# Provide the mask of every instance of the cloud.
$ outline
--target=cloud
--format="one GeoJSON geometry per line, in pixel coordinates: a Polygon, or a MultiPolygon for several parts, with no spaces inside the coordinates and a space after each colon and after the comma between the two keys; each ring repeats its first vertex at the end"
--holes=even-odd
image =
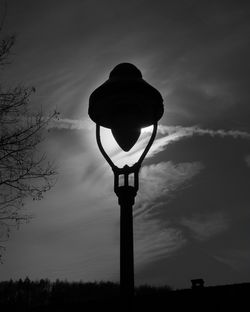
{"type": "Polygon", "coordinates": [[[167,195],[177,190],[180,186],[189,181],[196,175],[204,168],[203,164],[199,162],[185,163],[174,164],[173,162],[169,161],[142,167],[140,174],[141,190],[139,194],[139,198],[140,202],[152,201],[158,199],[162,196],[167,195]]]}
{"type": "MultiPolygon", "coordinates": [[[[219,129],[215,130],[211,129],[204,129],[197,126],[188,127],[178,126],[171,126],[159,125],[158,130],[158,134],[163,135],[162,137],[156,139],[154,143],[147,156],[147,158],[155,156],[158,153],[164,150],[167,145],[173,142],[175,142],[185,138],[191,137],[195,135],[202,136],[207,135],[213,137],[218,137],[222,138],[229,137],[236,139],[245,139],[250,140],[250,133],[244,131],[219,129]]],[[[144,133],[152,133],[152,127],[144,129],[144,133]]]]}
{"type": "Polygon", "coordinates": [[[225,137],[229,137],[227,136],[234,138],[250,139],[250,133],[246,132],[247,131],[234,130],[216,129],[218,130],[208,129],[204,129],[197,126],[186,127],[178,126],[169,126],[159,125],[159,127],[158,131],[162,134],[177,134],[181,137],[191,136],[196,134],[199,135],[208,135],[214,137],[214,136],[218,136],[222,138],[225,137]]]}
{"type": "Polygon", "coordinates": [[[51,120],[47,128],[50,129],[57,129],[76,130],[88,130],[93,129],[93,125],[89,124],[91,123],[85,119],[83,120],[75,120],[77,119],[62,118],[58,119],[54,118],[56,119],[51,120]]]}
{"type": "Polygon", "coordinates": [[[246,165],[249,167],[250,167],[250,155],[247,155],[245,158],[246,165]]]}
{"type": "MultiPolygon", "coordinates": [[[[244,131],[219,129],[215,130],[211,129],[204,129],[197,126],[188,127],[178,126],[172,126],[158,125],[158,137],[157,137],[145,158],[150,158],[161,152],[165,150],[166,146],[171,143],[179,141],[179,140],[191,137],[195,135],[202,136],[219,137],[221,138],[230,137],[234,139],[243,139],[250,140],[250,133],[244,131]]],[[[149,127],[142,130],[142,134],[139,140],[134,148],[126,154],[122,153],[117,153],[115,158],[119,163],[124,164],[126,162],[130,164],[134,163],[138,160],[144,149],[149,139],[152,132],[153,127],[149,127]]]]}
{"type": "Polygon", "coordinates": [[[163,226],[159,220],[151,219],[146,219],[140,220],[136,219],[135,222],[134,238],[135,242],[135,265],[142,266],[147,263],[155,261],[163,257],[165,257],[171,254],[183,246],[187,242],[180,230],[168,225],[163,226]]]}
{"type": "Polygon", "coordinates": [[[228,229],[229,225],[229,222],[225,214],[219,213],[221,212],[215,212],[217,213],[209,214],[195,215],[189,218],[185,217],[180,222],[183,226],[190,230],[193,237],[198,240],[203,241],[204,241],[212,237],[217,235],[222,232],[228,229]]]}
{"type": "MultiPolygon", "coordinates": [[[[243,139],[250,140],[250,133],[245,131],[235,130],[215,129],[206,129],[195,126],[188,127],[178,126],[168,126],[159,124],[158,127],[158,137],[154,142],[146,157],[149,158],[154,156],[165,149],[168,144],[196,135],[201,136],[207,135],[211,137],[218,137],[222,138],[229,137],[236,139],[243,139]]],[[[112,146],[107,145],[107,150],[111,150],[114,157],[113,159],[118,165],[131,164],[135,163],[139,158],[143,151],[149,139],[153,129],[153,126],[142,129],[140,138],[136,144],[129,152],[125,153],[121,151],[115,141],[108,137],[109,135],[107,129],[103,128],[102,131],[101,138],[103,142],[112,141],[112,146]]],[[[94,124],[87,119],[81,120],[68,119],[64,118],[65,119],[53,120],[50,124],[50,128],[58,129],[81,130],[94,131],[94,124]]]]}
{"type": "Polygon", "coordinates": [[[202,170],[203,166],[200,162],[174,164],[171,162],[162,162],[162,163],[146,166],[143,167],[140,175],[141,185],[139,194],[137,198],[134,213],[135,224],[136,262],[141,265],[150,261],[154,261],[159,259],[163,256],[165,257],[171,254],[180,248],[185,244],[186,239],[183,235],[182,230],[175,227],[169,224],[165,221],[154,216],[153,214],[159,205],[162,205],[161,197],[164,197],[164,205],[166,206],[167,198],[182,187],[202,170]]]}
{"type": "Polygon", "coordinates": [[[229,250],[224,250],[220,251],[216,258],[220,261],[227,264],[234,269],[238,271],[242,269],[245,270],[249,271],[250,251],[250,250],[236,249],[227,249],[229,250]]]}
{"type": "MultiPolygon", "coordinates": [[[[170,141],[174,141],[179,138],[192,136],[193,135],[208,135],[214,137],[214,136],[225,137],[229,137],[246,139],[250,139],[250,133],[245,131],[235,130],[215,129],[217,130],[211,129],[205,129],[195,125],[188,127],[176,125],[177,126],[168,126],[159,124],[157,130],[158,134],[171,136],[169,138],[170,141]]],[[[88,130],[92,130],[96,127],[90,120],[85,118],[81,119],[59,118],[60,119],[55,119],[50,122],[49,128],[63,129],[74,130],[82,130],[86,129],[88,130]]],[[[142,133],[141,140],[145,140],[148,135],[152,133],[153,129],[153,125],[142,129],[142,133]]]]}
{"type": "MultiPolygon", "coordinates": [[[[81,120],[63,118],[53,123],[50,128],[58,131],[51,131],[53,140],[51,148],[55,148],[55,153],[64,148],[66,135],[69,134],[68,140],[71,144],[72,153],[62,159],[63,169],[61,173],[60,187],[61,193],[56,192],[54,201],[57,202],[60,197],[60,218],[67,220],[63,227],[59,226],[63,221],[58,219],[52,221],[47,227],[61,229],[75,225],[81,217],[84,222],[84,231],[89,233],[83,240],[88,247],[95,240],[95,248],[88,268],[99,266],[97,259],[106,252],[98,241],[106,242],[111,239],[113,243],[110,247],[109,252],[112,257],[118,248],[119,240],[116,234],[116,227],[119,223],[119,213],[114,213],[113,207],[117,207],[117,200],[113,194],[112,185],[112,172],[104,161],[95,143],[95,137],[94,124],[86,119],[81,120]],[[101,234],[92,227],[92,219],[100,220],[100,228],[109,228],[106,240],[100,240],[101,234]],[[79,152],[74,146],[80,144],[82,139],[83,148],[79,152]],[[68,199],[69,204],[66,199],[69,189],[74,202],[68,199]],[[62,138],[61,146],[58,150],[58,136],[62,138]],[[69,214],[68,206],[72,206],[69,214]]],[[[199,215],[192,218],[181,219],[181,225],[167,220],[161,214],[157,215],[157,211],[168,208],[168,201],[173,199],[181,189],[190,186],[191,182],[205,167],[201,161],[176,163],[169,161],[143,166],[140,172],[140,188],[134,209],[135,261],[136,265],[142,267],[148,263],[170,256],[185,245],[187,241],[185,229],[189,230],[196,239],[203,241],[220,233],[227,225],[223,221],[223,216],[219,216],[216,224],[216,215],[212,216],[207,215],[203,218],[199,215]]],[[[196,135],[203,135],[249,139],[249,134],[244,132],[219,130],[203,129],[196,126],[190,127],[159,125],[158,136],[147,157],[153,157],[166,148],[168,144],[196,135]]],[[[102,139],[108,148],[112,147],[111,152],[115,163],[130,162],[136,162],[150,137],[151,128],[143,130],[140,138],[136,145],[129,153],[119,152],[118,147],[109,141],[108,134],[104,128],[102,134],[102,139]]],[[[103,264],[106,273],[111,274],[114,261],[109,258],[107,262],[113,265],[103,264]]],[[[50,211],[50,215],[58,211],[50,211]]]]}

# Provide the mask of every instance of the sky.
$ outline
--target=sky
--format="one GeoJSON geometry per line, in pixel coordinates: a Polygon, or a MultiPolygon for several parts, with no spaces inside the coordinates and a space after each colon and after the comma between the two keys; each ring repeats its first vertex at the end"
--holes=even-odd
{"type": "MultiPolygon", "coordinates": [[[[112,172],[99,151],[95,139],[95,126],[88,116],[88,100],[92,91],[107,79],[111,70],[120,62],[130,62],[140,69],[144,79],[160,91],[164,100],[164,114],[160,121],[156,140],[143,164],[140,174],[140,187],[134,207],[134,238],[135,284],[168,285],[174,288],[190,288],[190,279],[203,278],[206,285],[230,284],[250,281],[250,93],[250,6],[248,1],[214,0],[204,1],[94,0],[56,0],[52,1],[8,0],[4,29],[5,33],[16,33],[17,40],[11,57],[12,61],[2,74],[6,83],[36,86],[36,91],[31,100],[31,109],[35,111],[42,106],[45,115],[49,115],[55,109],[60,112],[60,120],[52,122],[41,147],[41,152],[46,152],[48,159],[56,162],[58,173],[56,186],[40,201],[26,201],[25,212],[34,216],[30,222],[12,229],[0,267],[0,280],[16,279],[28,277],[33,280],[42,278],[93,281],[107,280],[119,282],[119,206],[113,190],[112,172]]],[[[107,129],[102,129],[103,143],[119,166],[135,162],[150,135],[151,128],[143,130],[137,145],[128,153],[120,152],[107,129]]],[[[1,13],[4,6],[1,0],[1,13]]]]}

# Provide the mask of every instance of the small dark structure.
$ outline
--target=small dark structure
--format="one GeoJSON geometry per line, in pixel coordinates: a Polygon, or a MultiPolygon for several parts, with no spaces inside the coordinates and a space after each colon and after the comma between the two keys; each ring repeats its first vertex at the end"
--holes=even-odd
{"type": "Polygon", "coordinates": [[[199,289],[204,288],[204,283],[205,283],[203,279],[199,278],[201,279],[192,279],[191,281],[192,285],[192,289],[199,289]]]}

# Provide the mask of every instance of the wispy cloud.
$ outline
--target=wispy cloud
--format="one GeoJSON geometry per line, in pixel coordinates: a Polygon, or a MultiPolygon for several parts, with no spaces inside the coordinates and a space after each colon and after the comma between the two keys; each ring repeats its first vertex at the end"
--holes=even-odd
{"type": "MultiPolygon", "coordinates": [[[[190,127],[178,126],[168,126],[159,124],[158,127],[158,134],[165,135],[169,136],[171,141],[175,141],[179,138],[192,136],[195,135],[209,135],[213,137],[217,136],[222,137],[229,137],[246,139],[250,139],[250,133],[243,131],[238,130],[212,129],[205,129],[195,125],[190,127]]],[[[72,130],[82,130],[86,129],[90,130],[94,129],[93,123],[86,119],[77,119],[62,118],[58,119],[52,120],[49,126],[51,128],[65,129],[72,130]]],[[[142,134],[151,134],[154,127],[150,126],[142,129],[142,134]]],[[[141,137],[145,140],[145,135],[141,137]]]]}
{"type": "Polygon", "coordinates": [[[249,270],[250,252],[249,250],[239,249],[241,248],[237,249],[233,249],[225,250],[220,251],[218,255],[216,255],[216,258],[220,261],[225,263],[232,267],[233,269],[237,270],[241,269],[245,269],[249,270]]]}
{"type": "MultiPolygon", "coordinates": [[[[197,126],[188,127],[176,126],[169,126],[159,125],[159,131],[158,129],[159,134],[164,135],[157,139],[156,139],[152,147],[147,156],[147,157],[151,157],[160,152],[164,150],[167,145],[173,142],[179,141],[179,140],[197,135],[202,136],[207,135],[213,137],[218,137],[222,138],[226,137],[230,137],[234,139],[250,139],[250,133],[242,131],[236,130],[228,130],[220,129],[216,130],[210,129],[204,129],[197,126]]],[[[152,131],[152,128],[147,128],[149,129],[143,130],[149,133],[152,131]]]]}
{"type": "MultiPolygon", "coordinates": [[[[137,265],[143,265],[149,261],[154,261],[163,257],[170,255],[185,244],[187,239],[184,234],[183,227],[189,230],[193,237],[201,241],[207,240],[225,230],[228,226],[228,221],[225,216],[221,214],[217,214],[201,216],[195,216],[181,220],[182,229],[179,228],[158,218],[154,214],[158,207],[165,205],[167,209],[167,201],[174,196],[182,188],[188,186],[192,179],[196,177],[205,167],[201,162],[190,162],[174,164],[171,160],[168,162],[162,162],[143,167],[140,172],[140,190],[136,200],[136,205],[134,209],[135,255],[137,265]]],[[[148,154],[147,157],[153,157],[166,148],[168,144],[196,135],[208,135],[212,137],[231,137],[235,139],[250,139],[250,133],[234,130],[221,130],[203,129],[196,126],[190,127],[159,125],[158,136],[148,154]]],[[[126,163],[131,164],[136,162],[140,156],[151,135],[152,128],[145,128],[142,132],[141,136],[134,148],[130,152],[126,153],[121,151],[114,141],[110,138],[111,134],[106,129],[102,129],[102,140],[111,153],[113,161],[118,165],[126,163]]],[[[88,184],[84,179],[81,189],[91,193],[91,188],[95,194],[105,193],[108,191],[103,192],[103,185],[111,184],[104,182],[110,180],[110,171],[106,172],[101,182],[96,177],[96,172],[103,169],[105,162],[101,161],[101,155],[98,153],[96,145],[92,141],[85,157],[89,157],[89,161],[92,165],[94,155],[98,155],[99,163],[95,162],[94,169],[88,184]]],[[[53,123],[51,127],[55,129],[80,130],[88,138],[92,132],[91,138],[94,139],[94,124],[86,119],[84,120],[61,119],[53,123]]],[[[95,202],[96,207],[103,206],[102,195],[98,200],[102,201],[101,205],[95,202]]],[[[76,163],[74,160],[74,168],[76,163]]]]}
{"type": "Polygon", "coordinates": [[[206,240],[228,229],[229,225],[229,221],[225,214],[221,213],[222,212],[218,212],[216,213],[203,215],[196,215],[189,218],[183,218],[180,223],[191,231],[192,234],[195,239],[202,241],[206,240]]]}
{"type": "Polygon", "coordinates": [[[169,255],[184,245],[186,241],[181,230],[170,225],[157,218],[152,215],[153,212],[161,203],[160,197],[164,197],[165,206],[166,204],[167,197],[171,195],[200,172],[204,166],[200,162],[174,164],[171,162],[163,162],[155,165],[144,166],[141,171],[141,189],[137,201],[134,214],[135,220],[135,233],[137,253],[136,260],[139,265],[151,261],[156,260],[169,255]]]}
{"type": "Polygon", "coordinates": [[[173,162],[169,161],[142,167],[140,174],[141,188],[139,195],[139,202],[146,202],[156,200],[160,197],[169,194],[178,189],[182,185],[188,181],[189,181],[203,169],[204,165],[200,162],[191,162],[174,164],[173,162]]]}
{"type": "Polygon", "coordinates": [[[178,133],[183,136],[191,136],[195,134],[200,135],[209,135],[213,137],[216,136],[225,137],[229,136],[235,138],[237,138],[250,139],[250,133],[244,131],[236,130],[231,130],[219,129],[215,130],[211,129],[204,129],[197,126],[186,127],[178,126],[169,126],[159,125],[159,132],[162,134],[171,134],[178,133]]]}
{"type": "Polygon", "coordinates": [[[248,167],[250,167],[250,155],[248,155],[245,157],[245,161],[248,167]]]}
{"type": "Polygon", "coordinates": [[[170,226],[163,226],[159,220],[151,219],[144,219],[139,221],[138,223],[139,219],[135,221],[135,257],[135,261],[136,265],[142,265],[149,262],[154,261],[167,256],[171,254],[180,248],[185,244],[186,240],[182,234],[181,230],[175,228],[170,226]]]}
{"type": "Polygon", "coordinates": [[[89,122],[85,119],[81,120],[77,119],[61,118],[57,119],[56,117],[55,119],[51,120],[48,126],[49,129],[56,129],[75,130],[88,130],[93,129],[93,126],[91,126],[90,122],[89,122]]]}
{"type": "MultiPolygon", "coordinates": [[[[238,130],[212,129],[204,129],[197,126],[186,127],[180,126],[174,126],[158,125],[158,135],[149,152],[146,157],[149,158],[154,156],[165,149],[167,145],[185,138],[191,137],[195,135],[202,136],[220,137],[221,138],[230,137],[234,139],[250,139],[250,133],[238,130]]],[[[150,137],[153,127],[150,127],[142,129],[142,133],[137,143],[130,151],[126,153],[120,150],[118,146],[107,129],[103,128],[101,137],[108,152],[112,152],[114,162],[121,166],[125,164],[133,164],[138,160],[150,137]]],[[[73,130],[81,130],[94,131],[94,125],[87,119],[81,120],[65,119],[53,120],[50,124],[50,128],[73,130]]]]}

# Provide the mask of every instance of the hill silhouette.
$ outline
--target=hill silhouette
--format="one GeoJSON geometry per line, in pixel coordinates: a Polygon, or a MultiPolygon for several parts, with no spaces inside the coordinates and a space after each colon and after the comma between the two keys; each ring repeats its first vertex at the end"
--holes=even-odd
{"type": "Polygon", "coordinates": [[[159,308],[168,310],[170,308],[180,308],[191,309],[194,311],[210,310],[208,311],[226,310],[233,307],[240,311],[247,302],[248,296],[250,292],[250,283],[204,287],[189,289],[173,290],[168,286],[155,287],[147,285],[136,287],[134,297],[131,301],[123,300],[120,296],[119,284],[108,282],[98,282],[90,283],[59,281],[52,282],[47,279],[43,279],[39,281],[32,281],[27,278],[24,280],[0,282],[0,311],[68,311],[71,309],[78,310],[91,307],[106,308],[113,311],[128,306],[135,308],[159,308]]]}

